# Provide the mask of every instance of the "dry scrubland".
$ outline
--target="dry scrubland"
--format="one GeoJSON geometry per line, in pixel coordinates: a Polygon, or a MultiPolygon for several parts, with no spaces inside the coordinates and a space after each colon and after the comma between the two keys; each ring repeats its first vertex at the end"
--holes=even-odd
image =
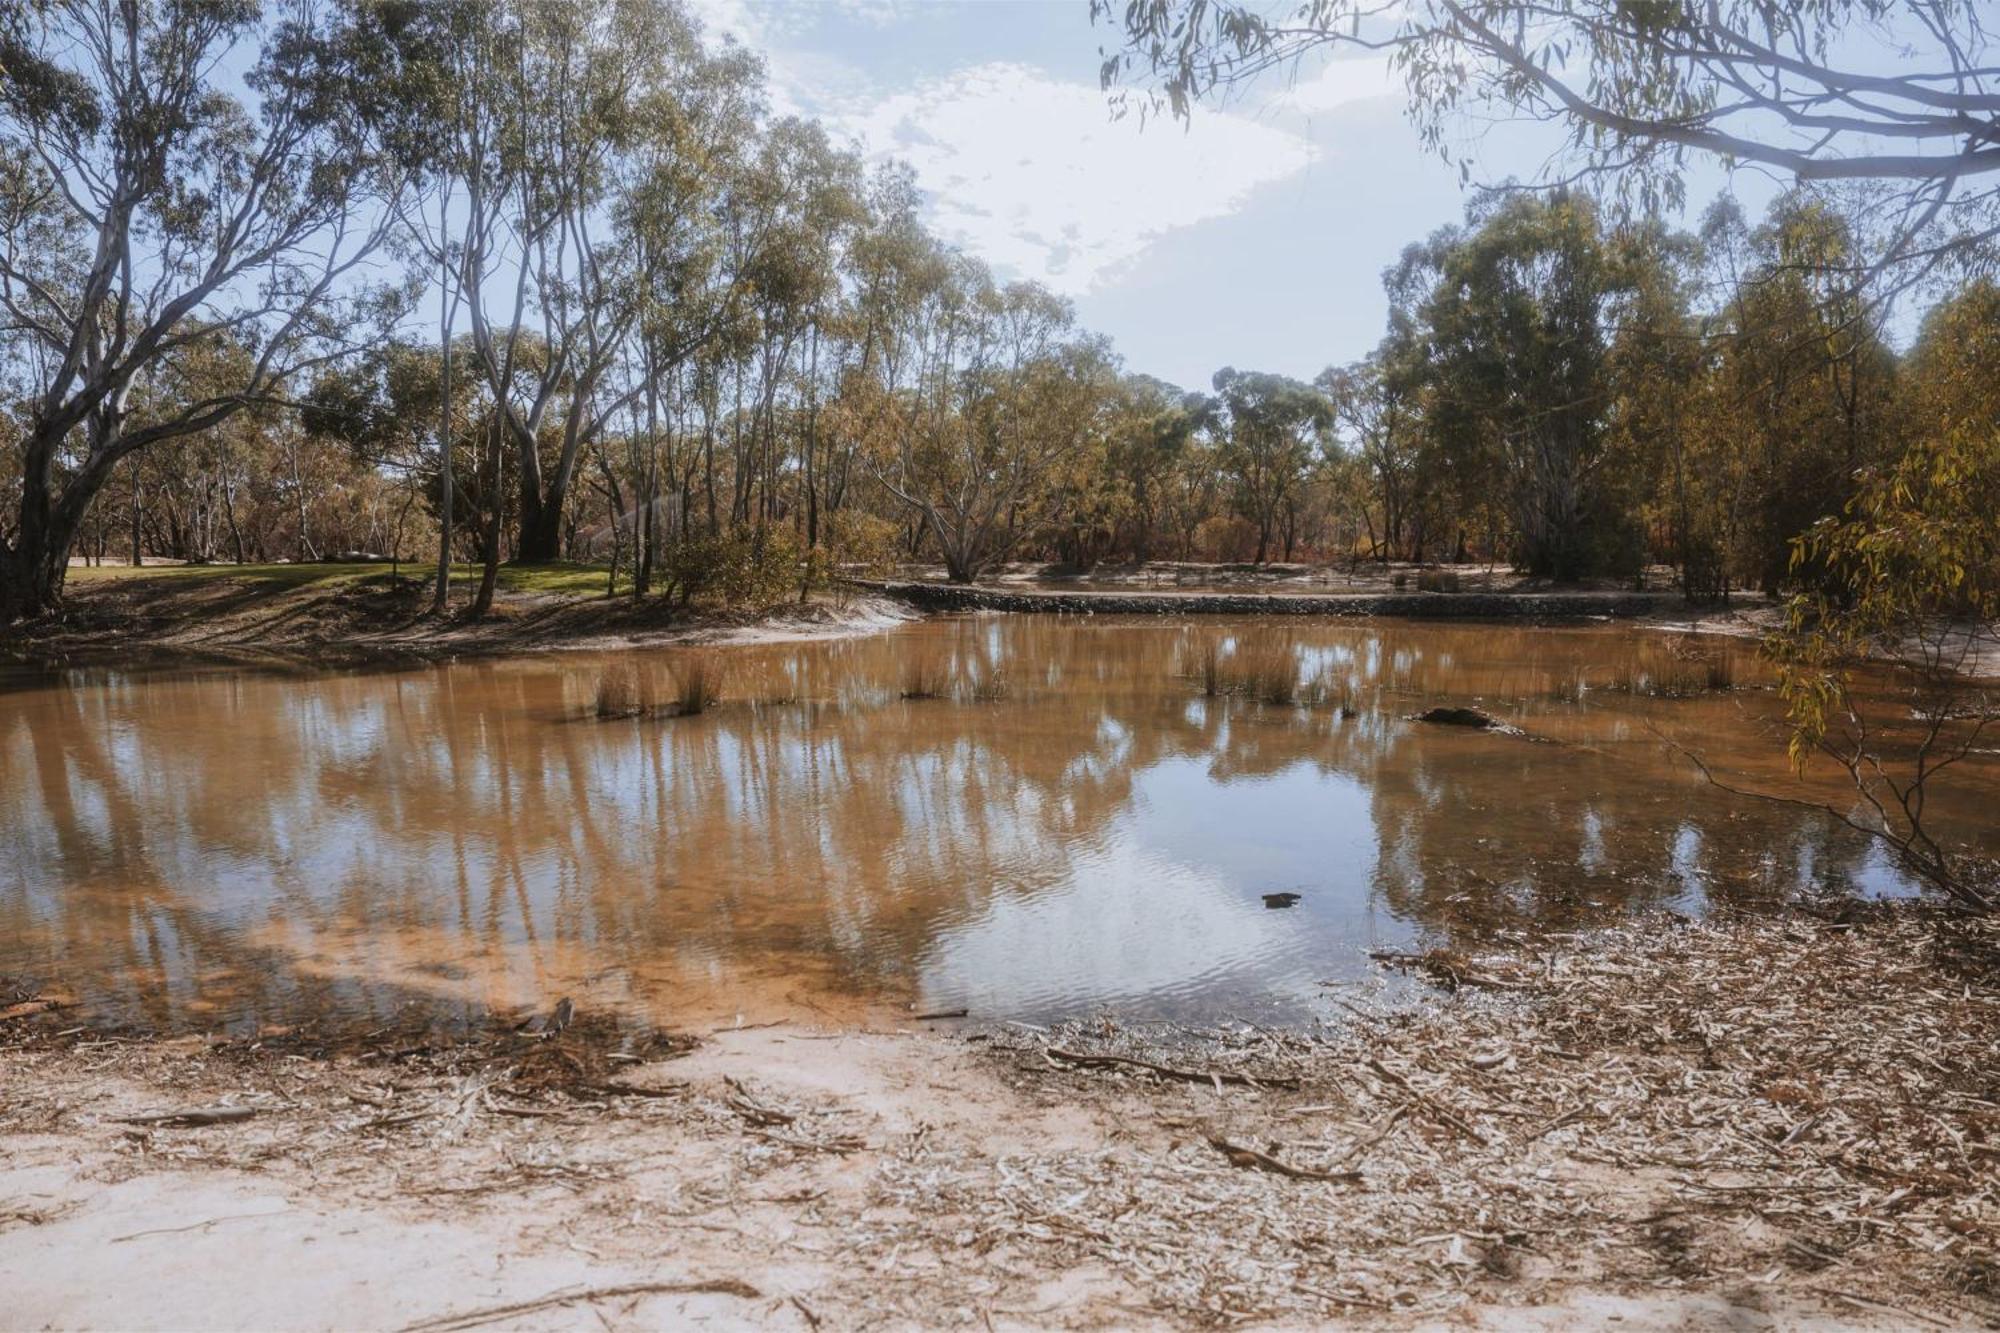
{"type": "Polygon", "coordinates": [[[462,1042],[391,1032],[343,1043],[300,1031],[231,1042],[92,1032],[65,1023],[59,991],[0,1007],[0,1280],[22,1325],[515,1327],[657,1326],[695,1319],[785,1327],[1318,1325],[1684,1328],[1980,1326],[2000,1318],[2000,1004],[1994,927],[1920,908],[1844,908],[1695,924],[1670,915],[1473,959],[1439,954],[1380,960],[1423,980],[1423,1002],[1389,1011],[1355,990],[1351,1023],[1310,1033],[1133,1031],[1111,1025],[821,1032],[786,1026],[695,1034],[643,1032],[587,1012],[553,1038],[496,1027],[462,1042]]]}

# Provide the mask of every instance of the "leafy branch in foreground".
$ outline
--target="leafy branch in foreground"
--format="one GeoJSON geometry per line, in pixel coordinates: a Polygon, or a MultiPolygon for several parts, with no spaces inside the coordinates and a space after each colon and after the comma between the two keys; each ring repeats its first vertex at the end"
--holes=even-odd
{"type": "Polygon", "coordinates": [[[1982,283],[1934,313],[1912,360],[1911,374],[1932,426],[1891,465],[1867,472],[1845,518],[1819,522],[1794,544],[1794,568],[1819,570],[1789,602],[1785,627],[1770,640],[1791,725],[1790,757],[1801,772],[1817,757],[1829,758],[1847,772],[1872,822],[1883,831],[1912,869],[1955,898],[1984,908],[1993,902],[1959,855],[1939,841],[1927,819],[1928,796],[1941,775],[1975,752],[2000,715],[1990,679],[2000,658],[2000,401],[1993,371],[2000,363],[2000,289],[1982,283]],[[1859,695],[1885,678],[1897,716],[1859,695]]]}

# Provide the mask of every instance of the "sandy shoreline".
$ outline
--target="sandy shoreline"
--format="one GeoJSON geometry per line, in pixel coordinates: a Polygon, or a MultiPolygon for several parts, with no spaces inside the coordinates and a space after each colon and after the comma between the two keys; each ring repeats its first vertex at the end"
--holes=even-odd
{"type": "Polygon", "coordinates": [[[1390,960],[1438,983],[1429,1004],[1313,1031],[1161,1032],[1086,1021],[1059,1029],[814,1029],[787,1025],[663,1037],[593,1014],[546,1041],[500,1029],[471,1042],[375,1049],[286,1034],[234,1042],[79,1032],[59,1008],[0,1021],[0,1276],[14,1321],[32,1327],[639,1327],[693,1321],[776,1327],[1201,1326],[1559,1327],[1620,1317],[1622,1327],[1977,1326],[2000,1316],[2000,1092],[1992,1084],[2000,1011],[1991,928],[1908,907],[1692,924],[1667,916],[1484,957],[1390,960]],[[221,1106],[244,1118],[185,1128],[145,1117],[221,1106]]]}

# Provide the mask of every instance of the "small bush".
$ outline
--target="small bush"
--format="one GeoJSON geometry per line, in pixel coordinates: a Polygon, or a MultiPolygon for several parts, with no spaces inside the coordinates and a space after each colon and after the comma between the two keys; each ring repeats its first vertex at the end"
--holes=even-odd
{"type": "Polygon", "coordinates": [[[687,604],[703,600],[727,607],[765,608],[790,599],[800,587],[799,579],[813,579],[812,567],[790,527],[738,528],[724,534],[688,537],[667,547],[661,557],[661,576],[666,592],[687,604]]]}
{"type": "Polygon", "coordinates": [[[1439,593],[1458,593],[1461,589],[1460,574],[1455,570],[1426,570],[1419,573],[1417,584],[1419,591],[1439,593]]]}
{"type": "Polygon", "coordinates": [[[883,578],[893,570],[899,550],[902,529],[889,520],[855,509],[844,509],[828,516],[822,526],[822,543],[807,557],[813,571],[808,575],[808,583],[830,585],[837,601],[844,606],[854,591],[845,578],[883,578]]]}

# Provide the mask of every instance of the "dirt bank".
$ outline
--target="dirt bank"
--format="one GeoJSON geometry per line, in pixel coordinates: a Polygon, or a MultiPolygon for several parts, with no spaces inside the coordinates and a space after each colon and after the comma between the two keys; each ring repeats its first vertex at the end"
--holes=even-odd
{"type": "MultiPolygon", "coordinates": [[[[682,608],[659,598],[605,597],[603,571],[584,567],[508,570],[488,618],[429,615],[430,583],[373,566],[291,566],[89,570],[72,577],[61,614],[0,631],[0,652],[27,661],[118,659],[249,661],[308,657],[316,663],[438,658],[566,648],[596,649],[765,640],[869,632],[908,620],[915,613],[902,603],[866,595],[823,597],[757,612],[682,608]]],[[[471,590],[462,580],[454,604],[463,605],[471,590]]]]}
{"type": "Polygon", "coordinates": [[[1352,1026],[1316,1031],[1140,1032],[1091,1021],[1057,1029],[819,1031],[787,1026],[665,1037],[588,1013],[552,1039],[505,1030],[449,1046],[390,1032],[355,1047],[292,1032],[236,1043],[89,1033],[31,1001],[0,1021],[0,1282],[16,1325],[411,1328],[738,1325],[825,1327],[1313,1326],[1726,1328],[1978,1326],[2000,1316],[2000,1003],[1994,931],[1908,908],[1693,924],[1666,915],[1606,933],[1533,942],[1494,957],[1386,959],[1436,983],[1433,1002],[1394,1014],[1358,1006],[1352,1026]],[[219,1122],[187,1127],[157,1117],[192,1108],[219,1122]]]}

